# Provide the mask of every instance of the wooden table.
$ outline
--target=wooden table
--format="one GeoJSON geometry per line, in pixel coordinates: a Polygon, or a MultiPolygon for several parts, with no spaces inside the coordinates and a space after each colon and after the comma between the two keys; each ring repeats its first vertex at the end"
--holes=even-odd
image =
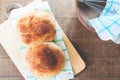
{"type": "MultiPolygon", "coordinates": [[[[74,0],[48,0],[52,9],[52,10],[55,15],[56,19],[68,37],[81,56],[84,60],[87,66],[86,67],[82,72],[77,75],[76,75],[74,80],[120,80],[120,45],[117,45],[111,41],[109,41],[105,42],[100,40],[96,34],[89,31],[85,28],[81,24],[78,19],[75,12],[75,4],[74,0]]],[[[0,46],[0,80],[24,80],[24,79],[19,72],[1,45],[0,46]]],[[[33,0],[0,0],[0,23],[1,23],[8,18],[5,17],[4,11],[6,6],[11,2],[18,2],[24,6],[31,2],[33,0]]]]}

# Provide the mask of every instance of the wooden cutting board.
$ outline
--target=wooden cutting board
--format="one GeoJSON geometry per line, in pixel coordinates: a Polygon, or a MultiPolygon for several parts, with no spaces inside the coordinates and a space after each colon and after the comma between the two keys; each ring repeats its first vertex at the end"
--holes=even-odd
{"type": "MultiPolygon", "coordinates": [[[[12,26],[10,22],[7,20],[1,24],[0,27],[0,42],[10,57],[13,62],[16,66],[22,75],[23,75],[22,60],[21,62],[19,47],[18,49],[16,38],[14,35],[14,31],[13,31],[11,26],[12,26]]],[[[71,43],[63,31],[62,32],[63,38],[65,43],[68,50],[69,55],[70,57],[71,63],[74,71],[74,75],[78,74],[80,72],[85,68],[85,64],[81,57],[80,56],[71,43]]]]}

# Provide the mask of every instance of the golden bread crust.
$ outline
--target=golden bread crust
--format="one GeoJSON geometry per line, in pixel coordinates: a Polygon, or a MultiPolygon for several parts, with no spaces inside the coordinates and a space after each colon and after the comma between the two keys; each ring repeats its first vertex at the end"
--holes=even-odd
{"type": "Polygon", "coordinates": [[[56,26],[54,21],[50,14],[46,13],[47,12],[36,11],[32,11],[30,12],[24,13],[24,15],[23,15],[18,19],[17,24],[17,30],[23,43],[27,45],[31,44],[32,43],[38,42],[51,41],[54,39],[56,32],[56,26]]]}
{"type": "Polygon", "coordinates": [[[33,44],[32,47],[31,45],[27,51],[26,56],[25,54],[26,58],[26,61],[30,70],[34,75],[39,77],[48,78],[52,77],[56,75],[64,68],[65,64],[65,56],[61,48],[52,42],[42,42],[44,43],[33,44]]]}

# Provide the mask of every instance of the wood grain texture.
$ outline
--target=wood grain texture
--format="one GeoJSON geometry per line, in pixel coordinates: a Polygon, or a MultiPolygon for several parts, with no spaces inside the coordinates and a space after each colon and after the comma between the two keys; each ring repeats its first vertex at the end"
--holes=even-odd
{"type": "Polygon", "coordinates": [[[0,59],[0,65],[1,63],[0,68],[0,77],[5,76],[12,76],[10,77],[15,76],[21,76],[21,74],[17,74],[15,73],[19,71],[17,69],[10,59],[3,58],[5,59],[1,58],[0,59]]]}
{"type": "Polygon", "coordinates": [[[9,58],[7,54],[6,53],[6,52],[0,43],[0,59],[4,58],[2,59],[7,58],[9,58]]]}
{"type": "MultiPolygon", "coordinates": [[[[120,45],[117,45],[111,41],[107,41],[107,42],[100,40],[96,33],[93,33],[89,31],[81,24],[76,16],[74,4],[74,0],[48,0],[51,6],[51,8],[59,24],[62,28],[65,33],[66,33],[73,45],[77,50],[80,54],[84,60],[87,66],[86,65],[86,69],[77,75],[76,75],[74,80],[120,80],[120,45]]],[[[1,76],[0,74],[0,80],[25,80],[21,77],[23,76],[16,76],[21,74],[16,69],[16,68],[12,62],[11,60],[11,62],[7,62],[8,59],[10,60],[6,53],[3,49],[1,45],[0,47],[0,59],[4,59],[8,58],[5,61],[0,63],[1,67],[0,68],[4,67],[5,63],[6,63],[10,66],[6,66],[6,69],[11,67],[13,69],[9,72],[13,72],[14,71],[16,75],[9,74],[9,76],[5,77],[8,73],[6,72],[2,72],[2,74],[0,69],[1,76]]],[[[6,18],[4,14],[4,10],[5,8],[8,4],[9,3],[15,1],[13,2],[18,2],[22,4],[23,5],[25,5],[32,1],[33,0],[0,0],[0,23],[7,19],[6,18]]]]}
{"type": "Polygon", "coordinates": [[[7,76],[2,76],[4,77],[0,77],[0,80],[25,80],[21,77],[15,77],[17,76],[13,77],[7,76]]]}
{"type": "Polygon", "coordinates": [[[62,35],[67,48],[69,55],[70,59],[73,69],[73,71],[75,75],[81,72],[85,67],[86,66],[84,62],[81,58],[79,54],[69,40],[63,31],[64,30],[60,30],[62,31],[62,35]]]}

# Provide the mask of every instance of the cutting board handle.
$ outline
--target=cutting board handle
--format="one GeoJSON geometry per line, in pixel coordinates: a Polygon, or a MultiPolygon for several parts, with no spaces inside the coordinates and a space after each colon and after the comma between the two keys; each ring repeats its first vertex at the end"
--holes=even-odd
{"type": "Polygon", "coordinates": [[[9,19],[10,15],[10,12],[14,9],[23,7],[22,6],[22,5],[18,3],[10,3],[6,8],[5,10],[5,14],[8,19],[9,19]]]}
{"type": "MultiPolygon", "coordinates": [[[[23,6],[18,3],[11,3],[6,7],[5,12],[5,14],[8,19],[9,19],[10,15],[10,13],[13,9],[20,8],[23,6]]],[[[0,28],[2,32],[2,26],[0,24],[0,28]]],[[[2,39],[0,35],[0,42],[1,44],[1,39],[2,39]]]]}

